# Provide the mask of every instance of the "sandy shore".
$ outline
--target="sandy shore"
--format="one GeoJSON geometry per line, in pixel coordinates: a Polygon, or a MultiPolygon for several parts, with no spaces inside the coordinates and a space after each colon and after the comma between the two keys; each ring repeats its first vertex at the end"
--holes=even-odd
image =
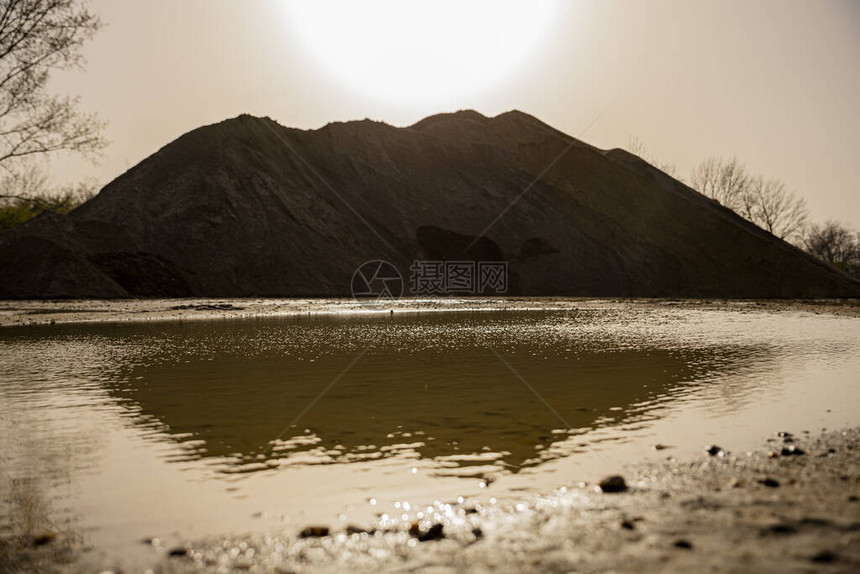
{"type": "Polygon", "coordinates": [[[706,454],[689,461],[672,460],[620,470],[629,488],[624,492],[607,494],[594,485],[574,484],[517,506],[475,506],[468,502],[437,505],[441,518],[410,534],[405,524],[387,528],[380,522],[375,534],[341,531],[322,538],[302,538],[295,533],[190,542],[187,557],[181,548],[155,550],[180,556],[162,558],[157,568],[164,572],[215,572],[235,570],[269,572],[601,572],[811,572],[857,572],[860,564],[860,428],[810,438],[806,435],[775,437],[755,453],[706,454]],[[442,525],[441,540],[432,534],[434,524],[442,525]]]}
{"type": "Polygon", "coordinates": [[[682,308],[743,311],[796,312],[808,312],[860,317],[860,299],[834,300],[746,300],[549,298],[519,297],[501,299],[476,297],[457,299],[402,299],[375,304],[359,303],[351,299],[149,299],[101,300],[0,301],[0,327],[13,326],[100,322],[142,322],[184,320],[202,320],[259,317],[271,317],[310,314],[345,314],[368,313],[501,310],[557,309],[584,308],[610,305],[622,308],[643,308],[653,306],[673,306],[682,308]]]}
{"type": "MultiPolygon", "coordinates": [[[[618,469],[628,486],[624,492],[602,492],[598,485],[570,482],[567,486],[519,504],[476,504],[468,500],[438,502],[433,509],[435,516],[410,533],[408,521],[386,522],[382,517],[376,525],[334,531],[326,536],[302,537],[298,531],[191,541],[185,546],[171,547],[150,541],[151,564],[130,568],[161,573],[218,572],[547,572],[860,572],[860,428],[812,435],[775,436],[755,452],[702,454],[689,461],[668,458],[661,462],[618,469]]],[[[117,565],[72,541],[64,540],[25,547],[7,542],[0,546],[0,564],[4,571],[77,572],[130,570],[129,564],[117,565]]]]}

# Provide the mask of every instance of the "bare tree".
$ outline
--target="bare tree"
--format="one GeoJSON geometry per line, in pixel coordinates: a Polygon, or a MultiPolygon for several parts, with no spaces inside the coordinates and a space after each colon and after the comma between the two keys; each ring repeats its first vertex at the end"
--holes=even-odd
{"type": "Polygon", "coordinates": [[[739,213],[746,218],[779,238],[787,240],[797,239],[802,232],[807,219],[808,213],[805,200],[794,193],[786,190],[785,185],[781,180],[775,178],[765,179],[759,175],[749,179],[746,188],[740,196],[740,202],[739,213]]]}
{"type": "Polygon", "coordinates": [[[786,190],[784,182],[775,178],[765,178],[748,174],[746,168],[735,158],[729,159],[712,157],[705,160],[694,169],[691,176],[691,185],[701,193],[713,199],[776,236],[786,240],[797,240],[800,236],[807,219],[807,209],[805,201],[794,192],[786,190]]]}
{"type": "Polygon", "coordinates": [[[860,233],[854,232],[836,221],[830,220],[822,225],[815,224],[808,227],[804,233],[802,241],[805,248],[809,253],[828,263],[835,266],[856,277],[860,277],[860,233]]]}
{"type": "Polygon", "coordinates": [[[751,179],[744,166],[736,158],[728,159],[716,157],[710,157],[705,160],[694,169],[691,175],[690,185],[702,194],[715,200],[722,205],[743,215],[743,197],[747,190],[751,179]]]}
{"type": "Polygon", "coordinates": [[[82,66],[81,48],[100,28],[100,20],[86,8],[85,0],[0,0],[0,166],[10,173],[21,166],[21,161],[28,158],[43,157],[61,151],[76,152],[91,156],[107,145],[101,134],[104,126],[96,116],[78,112],[78,99],[53,95],[48,92],[48,82],[52,71],[69,69],[82,66]]]}

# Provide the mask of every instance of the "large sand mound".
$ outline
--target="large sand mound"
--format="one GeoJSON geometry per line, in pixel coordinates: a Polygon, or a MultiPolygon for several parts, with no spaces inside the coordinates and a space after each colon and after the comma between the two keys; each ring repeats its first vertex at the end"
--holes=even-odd
{"type": "Polygon", "coordinates": [[[501,258],[509,263],[509,294],[589,296],[787,297],[860,296],[860,284],[753,225],[621,149],[603,151],[576,140],[519,111],[488,118],[474,112],[435,115],[405,129],[370,121],[331,124],[312,132],[286,128],[269,119],[244,116],[194,130],[158,151],[104,188],[99,195],[67,216],[46,215],[0,235],[0,298],[230,296],[349,296],[353,272],[365,261],[381,259],[394,263],[408,280],[410,265],[416,259],[480,260],[501,258]]]}

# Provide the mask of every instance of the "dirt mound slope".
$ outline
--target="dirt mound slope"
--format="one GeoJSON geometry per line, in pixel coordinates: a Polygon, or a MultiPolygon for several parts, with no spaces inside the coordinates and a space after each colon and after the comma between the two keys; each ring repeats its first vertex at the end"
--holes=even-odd
{"type": "Polygon", "coordinates": [[[729,298],[860,296],[860,284],[749,223],[629,153],[619,150],[604,151],[576,140],[517,110],[489,118],[473,111],[435,115],[405,129],[367,120],[334,124],[310,132],[283,127],[272,120],[245,115],[184,134],[106,186],[96,197],[66,216],[47,215],[0,234],[0,298],[348,296],[354,271],[367,260],[386,260],[397,266],[408,283],[412,261],[436,258],[473,261],[490,257],[508,262],[509,295],[718,297],[729,298]]]}

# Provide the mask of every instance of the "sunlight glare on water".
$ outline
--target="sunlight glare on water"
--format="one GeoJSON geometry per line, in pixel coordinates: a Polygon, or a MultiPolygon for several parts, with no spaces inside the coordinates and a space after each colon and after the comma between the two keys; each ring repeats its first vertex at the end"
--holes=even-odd
{"type": "Polygon", "coordinates": [[[309,523],[367,523],[383,512],[393,524],[438,501],[465,498],[504,500],[594,477],[654,455],[653,443],[671,446],[674,457],[693,453],[712,440],[736,450],[752,448],[776,430],[813,431],[852,423],[860,412],[856,373],[860,371],[860,320],[793,312],[711,310],[655,305],[628,309],[608,303],[559,311],[536,311],[335,316],[144,324],[104,324],[9,328],[0,331],[0,487],[3,507],[0,536],[51,527],[70,529],[104,552],[134,554],[142,537],[189,537],[221,533],[294,529],[309,523]]]}

